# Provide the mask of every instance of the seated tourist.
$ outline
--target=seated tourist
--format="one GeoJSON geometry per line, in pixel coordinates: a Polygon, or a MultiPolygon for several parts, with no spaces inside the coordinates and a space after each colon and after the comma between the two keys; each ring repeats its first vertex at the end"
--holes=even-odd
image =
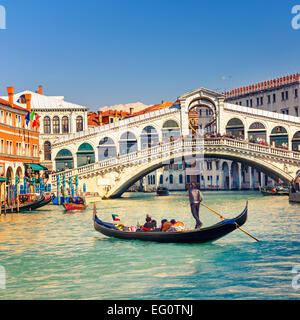
{"type": "Polygon", "coordinates": [[[156,220],[152,219],[152,218],[151,214],[147,214],[146,219],[146,223],[147,221],[147,220],[149,217],[152,224],[152,229],[153,229],[157,228],[157,224],[156,220]]]}
{"type": "Polygon", "coordinates": [[[164,232],[168,231],[172,224],[171,223],[171,222],[165,219],[163,221],[162,219],[161,226],[161,231],[164,232]]]}
{"type": "Polygon", "coordinates": [[[146,223],[144,225],[142,229],[145,231],[150,231],[154,229],[153,222],[151,218],[149,217],[146,218],[146,223]]]}
{"type": "Polygon", "coordinates": [[[171,219],[171,225],[168,231],[174,231],[178,232],[179,231],[183,231],[184,229],[184,224],[182,222],[178,221],[177,221],[173,219],[172,221],[171,219]]]}

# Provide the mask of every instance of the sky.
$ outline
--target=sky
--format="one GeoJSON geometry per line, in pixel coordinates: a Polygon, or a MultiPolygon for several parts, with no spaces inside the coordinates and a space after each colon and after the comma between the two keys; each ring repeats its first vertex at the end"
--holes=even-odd
{"type": "Polygon", "coordinates": [[[293,1],[285,0],[212,1],[189,0],[10,0],[0,0],[6,12],[6,30],[0,30],[1,45],[0,58],[1,73],[0,82],[0,95],[6,95],[6,86],[14,86],[17,92],[25,90],[37,90],[39,85],[43,85],[45,95],[65,96],[65,100],[87,106],[92,110],[108,105],[125,104],[140,101],[148,105],[160,103],[162,101],[175,101],[177,97],[190,91],[202,87],[220,91],[266,80],[300,71],[300,30],[292,29],[292,6],[300,4],[300,0],[293,1]]]}

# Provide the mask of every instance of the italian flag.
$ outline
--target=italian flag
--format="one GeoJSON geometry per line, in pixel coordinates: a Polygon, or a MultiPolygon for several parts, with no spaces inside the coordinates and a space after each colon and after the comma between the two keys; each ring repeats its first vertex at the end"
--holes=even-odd
{"type": "Polygon", "coordinates": [[[120,221],[120,219],[118,215],[112,215],[113,221],[118,222],[116,221],[120,221]]]}

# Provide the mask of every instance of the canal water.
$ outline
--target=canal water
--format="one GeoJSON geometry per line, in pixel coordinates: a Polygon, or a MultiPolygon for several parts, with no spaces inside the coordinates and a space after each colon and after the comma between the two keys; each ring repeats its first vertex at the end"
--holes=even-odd
{"type": "MultiPolygon", "coordinates": [[[[0,299],[99,299],[103,300],[116,299],[197,299],[299,299],[300,291],[296,273],[291,272],[300,266],[300,205],[289,203],[287,197],[264,197],[256,192],[205,192],[205,203],[229,218],[236,216],[244,209],[247,199],[249,203],[249,218],[244,228],[262,241],[258,243],[240,231],[236,231],[222,239],[210,244],[165,244],[115,240],[107,238],[94,230],[92,220],[92,206],[86,211],[73,214],[66,214],[61,207],[49,206],[32,213],[0,216],[0,264],[6,273],[6,290],[0,288],[0,299]]],[[[97,203],[98,214],[103,220],[112,221],[111,214],[118,214],[124,223],[131,225],[143,222],[146,214],[151,213],[158,222],[163,218],[183,220],[187,227],[193,227],[194,223],[190,213],[187,195],[183,192],[176,192],[167,197],[158,197],[153,194],[139,193],[126,194],[123,199],[104,201],[97,203]]],[[[219,222],[219,217],[206,209],[201,208],[201,219],[206,226],[219,222]]]]}

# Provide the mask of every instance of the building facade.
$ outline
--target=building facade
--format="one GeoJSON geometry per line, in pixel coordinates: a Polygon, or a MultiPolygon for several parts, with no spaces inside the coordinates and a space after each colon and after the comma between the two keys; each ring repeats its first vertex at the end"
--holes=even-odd
{"type": "MultiPolygon", "coordinates": [[[[53,169],[51,153],[53,143],[62,137],[70,134],[83,131],[88,128],[88,119],[87,115],[88,111],[86,107],[65,101],[63,96],[47,96],[43,94],[43,87],[39,85],[39,90],[35,92],[29,91],[24,91],[14,95],[14,102],[21,106],[26,106],[25,96],[29,94],[31,95],[31,107],[33,111],[39,114],[40,120],[40,149],[39,153],[41,164],[51,170],[53,169]]],[[[61,160],[61,167],[64,167],[65,163],[68,163],[68,155],[62,155],[61,160]]]]}
{"type": "Polygon", "coordinates": [[[25,119],[31,111],[31,95],[27,93],[24,97],[24,102],[23,106],[14,103],[14,87],[8,87],[8,100],[0,99],[0,185],[1,201],[6,201],[9,191],[10,186],[18,184],[18,182],[22,183],[26,172],[26,166],[39,163],[39,129],[38,125],[33,127],[32,122],[25,119]]]}

